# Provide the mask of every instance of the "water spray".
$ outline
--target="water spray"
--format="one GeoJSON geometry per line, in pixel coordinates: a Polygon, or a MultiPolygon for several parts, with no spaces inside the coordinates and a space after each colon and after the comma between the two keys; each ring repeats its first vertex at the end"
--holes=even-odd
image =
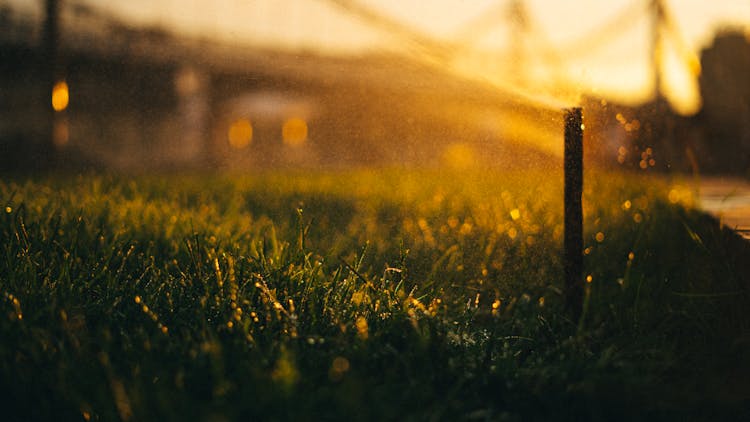
{"type": "Polygon", "coordinates": [[[565,109],[564,150],[564,263],[565,285],[565,305],[571,316],[577,321],[581,315],[583,302],[583,224],[582,203],[583,181],[583,116],[581,107],[565,109]]]}

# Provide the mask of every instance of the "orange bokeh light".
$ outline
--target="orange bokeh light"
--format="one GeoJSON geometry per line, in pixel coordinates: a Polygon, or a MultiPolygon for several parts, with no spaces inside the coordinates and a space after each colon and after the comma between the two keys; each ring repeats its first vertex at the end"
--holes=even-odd
{"type": "Polygon", "coordinates": [[[282,128],[282,136],[284,144],[292,146],[298,146],[302,145],[306,142],[308,135],[308,126],[305,120],[297,117],[292,117],[285,121],[282,128]]]}
{"type": "Polygon", "coordinates": [[[237,149],[241,149],[247,147],[252,142],[253,132],[252,126],[249,120],[245,119],[240,119],[233,122],[230,126],[228,132],[228,139],[230,146],[237,149]]]}
{"type": "Polygon", "coordinates": [[[69,103],[69,89],[67,83],[64,81],[58,81],[54,86],[52,92],[52,97],[51,101],[53,109],[58,112],[62,111],[66,109],[69,103]]]}

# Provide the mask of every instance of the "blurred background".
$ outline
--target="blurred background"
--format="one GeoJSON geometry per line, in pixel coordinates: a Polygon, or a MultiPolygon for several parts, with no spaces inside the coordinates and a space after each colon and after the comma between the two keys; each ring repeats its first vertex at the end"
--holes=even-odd
{"type": "Polygon", "coordinates": [[[563,2],[548,0],[439,0],[428,2],[413,0],[130,0],[124,3],[101,0],[0,0],[0,167],[10,173],[62,168],[134,171],[202,169],[250,171],[274,168],[344,168],[370,166],[529,167],[556,164],[562,155],[562,108],[584,107],[586,155],[592,165],[649,172],[696,172],[750,177],[750,2],[743,0],[628,0],[563,2]]]}

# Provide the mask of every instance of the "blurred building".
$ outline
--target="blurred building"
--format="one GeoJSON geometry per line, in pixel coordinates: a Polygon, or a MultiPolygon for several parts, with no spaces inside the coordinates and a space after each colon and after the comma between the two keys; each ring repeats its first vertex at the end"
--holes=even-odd
{"type": "Polygon", "coordinates": [[[3,168],[24,168],[52,144],[44,140],[45,110],[55,108],[53,147],[63,163],[106,169],[133,170],[204,168],[243,170],[285,167],[345,167],[373,165],[526,167],[532,165],[547,165],[562,154],[562,111],[549,109],[476,80],[458,77],[445,68],[412,58],[385,54],[361,56],[327,56],[311,52],[268,50],[257,47],[222,44],[211,40],[181,38],[158,28],[132,28],[81,3],[61,10],[60,62],[63,74],[52,93],[46,92],[43,54],[38,40],[22,37],[37,25],[2,11],[0,21],[10,25],[5,38],[0,33],[0,148],[3,168]]]}
{"type": "Polygon", "coordinates": [[[718,34],[711,45],[703,50],[701,54],[702,73],[700,79],[700,89],[703,102],[703,107],[698,118],[705,138],[700,153],[703,167],[709,171],[738,173],[750,177],[750,41],[745,33],[739,30],[726,30],[718,34]]]}
{"type": "Polygon", "coordinates": [[[583,102],[586,119],[586,154],[591,163],[628,169],[679,172],[698,172],[712,174],[728,174],[750,177],[750,76],[750,41],[743,31],[725,30],[717,34],[713,43],[701,52],[702,71],[699,82],[703,108],[695,116],[682,116],[675,112],[663,97],[638,106],[628,106],[596,98],[586,98],[583,102]]]}

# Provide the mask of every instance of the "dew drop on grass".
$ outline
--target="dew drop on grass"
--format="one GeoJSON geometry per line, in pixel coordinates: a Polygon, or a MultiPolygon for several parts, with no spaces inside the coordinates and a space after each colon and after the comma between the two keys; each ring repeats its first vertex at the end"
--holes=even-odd
{"type": "Polygon", "coordinates": [[[518,233],[516,229],[512,227],[508,230],[508,233],[507,233],[510,238],[510,239],[514,239],[517,237],[518,233]]]}
{"type": "Polygon", "coordinates": [[[356,327],[358,336],[363,340],[365,340],[368,338],[369,330],[368,324],[366,319],[364,317],[360,316],[361,317],[358,317],[356,321],[355,326],[356,327]]]}
{"type": "Polygon", "coordinates": [[[338,356],[333,360],[332,364],[332,368],[337,372],[342,373],[348,371],[350,367],[350,363],[349,363],[348,359],[344,358],[345,357],[338,356]]]}
{"type": "Polygon", "coordinates": [[[333,361],[331,365],[329,372],[329,379],[332,381],[340,381],[345,373],[350,370],[350,365],[349,360],[341,356],[337,356],[333,361]]]}

